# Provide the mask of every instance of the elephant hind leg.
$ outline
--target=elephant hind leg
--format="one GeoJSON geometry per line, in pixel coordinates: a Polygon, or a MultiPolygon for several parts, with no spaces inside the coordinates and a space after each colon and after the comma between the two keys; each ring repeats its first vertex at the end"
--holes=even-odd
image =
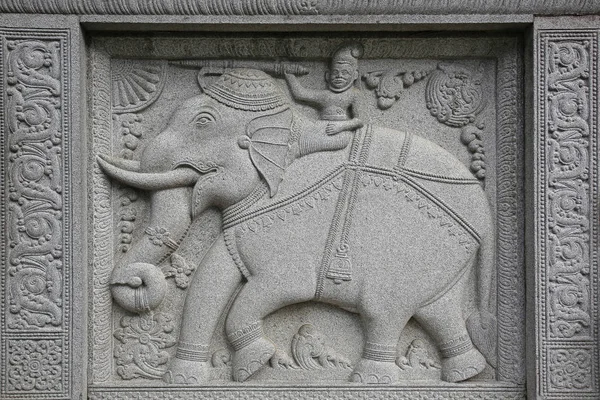
{"type": "Polygon", "coordinates": [[[470,378],[482,372],[486,365],[485,358],[474,346],[469,335],[460,309],[459,292],[454,294],[456,287],[442,297],[418,310],[415,315],[415,319],[431,334],[438,344],[442,357],[442,379],[449,382],[459,382],[470,378]]]}
{"type": "Polygon", "coordinates": [[[398,312],[396,309],[394,312],[371,314],[363,314],[363,320],[366,331],[366,340],[361,358],[356,364],[350,377],[350,381],[355,382],[371,384],[392,384],[400,379],[400,368],[396,365],[397,347],[400,334],[410,317],[410,313],[406,312],[398,312]]]}
{"type": "Polygon", "coordinates": [[[262,323],[264,317],[279,309],[288,305],[312,300],[314,293],[314,287],[284,287],[279,283],[275,283],[257,276],[245,284],[241,291],[234,301],[226,322],[226,334],[235,351],[232,359],[233,377],[235,381],[245,381],[270,360],[276,350],[275,345],[263,334],[262,323]]]}

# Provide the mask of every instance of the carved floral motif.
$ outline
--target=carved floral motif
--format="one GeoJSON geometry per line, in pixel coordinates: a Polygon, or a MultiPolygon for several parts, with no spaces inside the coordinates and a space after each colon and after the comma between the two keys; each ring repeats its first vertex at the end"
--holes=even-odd
{"type": "Polygon", "coordinates": [[[8,208],[8,285],[7,292],[9,307],[8,326],[13,329],[43,328],[49,325],[61,326],[63,318],[63,251],[62,242],[63,220],[62,141],[63,131],[61,115],[61,76],[60,45],[59,41],[37,40],[15,40],[7,42],[7,102],[6,125],[8,132],[9,155],[6,175],[9,201],[8,208]]]}
{"type": "Polygon", "coordinates": [[[62,365],[63,357],[61,340],[9,340],[8,345],[8,372],[7,374],[9,391],[43,391],[44,393],[61,391],[62,387],[62,365]]]}
{"type": "Polygon", "coordinates": [[[568,338],[591,335],[589,238],[590,234],[590,172],[589,168],[590,162],[590,68],[589,41],[549,42],[547,87],[548,92],[547,149],[548,174],[547,178],[548,190],[547,194],[548,262],[549,324],[551,337],[568,338]]]}
{"type": "Polygon", "coordinates": [[[165,278],[173,277],[175,282],[176,286],[181,289],[186,289],[190,282],[192,273],[195,271],[195,264],[190,265],[183,257],[177,254],[172,254],[170,258],[171,260],[171,267],[165,271],[165,278]]]}
{"type": "Polygon", "coordinates": [[[155,313],[150,313],[132,317],[123,317],[120,323],[122,327],[114,332],[114,337],[121,343],[116,345],[115,352],[117,367],[117,373],[124,379],[144,378],[151,379],[160,379],[166,370],[170,355],[165,349],[174,346],[177,342],[176,338],[171,334],[174,328],[171,318],[167,314],[155,313]]]}
{"type": "Polygon", "coordinates": [[[549,354],[549,373],[551,389],[556,389],[563,390],[567,389],[572,390],[581,390],[591,388],[592,384],[591,380],[592,374],[592,359],[591,350],[587,349],[552,349],[549,354]]]}

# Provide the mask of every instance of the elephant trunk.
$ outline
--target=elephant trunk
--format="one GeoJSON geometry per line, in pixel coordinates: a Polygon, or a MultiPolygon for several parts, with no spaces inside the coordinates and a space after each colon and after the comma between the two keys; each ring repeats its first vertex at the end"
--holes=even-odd
{"type": "Polygon", "coordinates": [[[173,189],[157,191],[152,194],[150,220],[142,235],[135,240],[128,252],[119,259],[111,277],[111,288],[113,297],[120,306],[129,311],[140,313],[156,308],[164,297],[166,290],[166,283],[164,275],[161,269],[158,265],[177,249],[179,243],[186,233],[191,222],[191,187],[181,187],[173,189]]]}

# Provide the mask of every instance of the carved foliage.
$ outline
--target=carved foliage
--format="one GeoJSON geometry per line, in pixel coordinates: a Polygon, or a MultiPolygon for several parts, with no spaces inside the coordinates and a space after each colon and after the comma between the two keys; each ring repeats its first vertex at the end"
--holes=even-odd
{"type": "Polygon", "coordinates": [[[63,357],[61,340],[8,340],[8,391],[27,391],[60,392],[62,388],[62,363],[63,357]]]}
{"type": "Polygon", "coordinates": [[[591,379],[592,375],[592,353],[590,349],[551,349],[549,355],[550,389],[569,390],[569,391],[590,389],[592,385],[591,379]]]}
{"type": "Polygon", "coordinates": [[[427,76],[428,71],[404,71],[397,69],[374,71],[364,74],[363,77],[368,88],[374,90],[377,97],[377,104],[380,109],[385,110],[390,108],[400,97],[404,91],[415,83],[423,79],[427,76]]]}
{"type": "Polygon", "coordinates": [[[549,42],[547,88],[548,92],[547,121],[548,136],[546,141],[548,170],[547,181],[548,189],[547,196],[548,260],[549,324],[551,337],[567,338],[590,335],[590,264],[589,255],[590,223],[589,219],[590,205],[590,112],[590,50],[588,41],[573,42],[549,42]]]}
{"type": "Polygon", "coordinates": [[[428,370],[433,369],[438,370],[442,368],[430,355],[423,341],[419,339],[415,339],[410,344],[404,356],[397,356],[396,363],[402,370],[415,369],[421,369],[428,370]]]}
{"type": "Polygon", "coordinates": [[[60,326],[63,319],[62,301],[63,261],[62,234],[63,228],[62,136],[61,103],[61,76],[60,45],[59,41],[41,40],[14,40],[7,43],[7,101],[6,124],[8,132],[9,153],[6,178],[9,196],[8,213],[9,238],[8,247],[8,283],[7,294],[9,306],[8,326],[13,329],[43,328],[48,325],[60,326]]]}
{"type": "Polygon", "coordinates": [[[177,344],[176,338],[171,334],[174,328],[171,318],[167,314],[155,313],[149,313],[131,317],[123,317],[120,323],[122,328],[115,330],[114,337],[120,342],[115,349],[115,355],[117,366],[117,373],[124,379],[142,378],[155,379],[160,379],[166,370],[167,364],[170,358],[169,353],[164,350],[177,344]]]}

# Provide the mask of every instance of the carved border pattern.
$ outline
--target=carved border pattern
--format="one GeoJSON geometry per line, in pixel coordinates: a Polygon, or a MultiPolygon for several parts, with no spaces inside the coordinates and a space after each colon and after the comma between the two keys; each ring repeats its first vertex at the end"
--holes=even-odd
{"type": "Polygon", "coordinates": [[[525,382],[525,318],[523,303],[525,296],[525,282],[521,246],[524,241],[513,233],[521,231],[518,212],[519,205],[523,204],[522,194],[522,178],[520,170],[522,162],[518,147],[523,148],[519,135],[522,129],[519,123],[519,108],[521,103],[519,93],[519,62],[516,56],[509,53],[498,58],[497,84],[497,136],[496,140],[497,158],[496,230],[497,254],[498,341],[498,380],[521,384],[525,382]]]}
{"type": "MultiPolygon", "coordinates": [[[[487,56],[496,57],[498,63],[496,104],[497,110],[497,191],[498,257],[497,264],[499,361],[497,380],[521,386],[525,380],[525,344],[524,319],[525,283],[522,256],[523,238],[517,236],[523,220],[517,211],[523,202],[520,196],[522,181],[520,169],[522,164],[522,147],[520,116],[520,59],[517,39],[504,38],[490,47],[490,42],[481,48],[475,47],[469,53],[476,54],[485,50],[487,56]]],[[[112,376],[111,320],[105,316],[111,313],[111,302],[107,279],[109,275],[114,254],[110,224],[110,185],[95,165],[92,180],[94,222],[103,221],[94,231],[94,296],[92,302],[93,339],[92,346],[93,383],[98,384],[109,381],[112,376]]],[[[208,58],[244,57],[257,58],[271,57],[274,51],[292,58],[315,57],[327,58],[335,47],[339,46],[341,39],[326,40],[322,46],[308,46],[312,42],[303,38],[274,41],[267,38],[261,40],[224,38],[220,40],[196,38],[198,50],[208,58]]],[[[110,117],[110,57],[123,57],[124,42],[117,41],[110,46],[104,37],[94,39],[92,55],[93,89],[92,95],[94,144],[93,155],[99,152],[110,153],[111,148],[110,117]],[[101,117],[101,113],[106,113],[104,121],[101,117]]],[[[364,39],[367,58],[399,58],[424,57],[420,52],[407,52],[406,47],[391,39],[364,39]]],[[[129,57],[142,57],[134,51],[129,57]]],[[[185,47],[189,44],[184,37],[185,47]]]]}
{"type": "MultiPolygon", "coordinates": [[[[92,210],[93,242],[92,246],[93,268],[92,276],[93,282],[93,294],[91,308],[91,347],[92,383],[108,381],[112,375],[113,367],[112,332],[112,299],[109,286],[110,275],[112,270],[114,253],[113,230],[112,194],[111,184],[94,160],[91,174],[92,210]]],[[[110,57],[105,51],[97,49],[91,53],[91,67],[92,74],[91,81],[92,127],[92,140],[93,154],[111,154],[112,146],[110,57]]]]}
{"type": "Polygon", "coordinates": [[[355,1],[331,0],[210,0],[201,1],[195,0],[130,0],[126,2],[121,0],[64,0],[58,1],[36,0],[2,0],[0,4],[0,12],[27,13],[143,15],[214,15],[218,16],[239,15],[255,16],[272,15],[371,15],[424,14],[438,15],[455,14],[521,14],[525,13],[547,15],[566,13],[575,14],[594,14],[600,11],[600,7],[593,1],[555,0],[551,2],[544,0],[523,0],[516,2],[497,0],[472,0],[459,3],[443,1],[385,0],[355,1]]]}
{"type": "Polygon", "coordinates": [[[397,387],[393,388],[366,388],[358,386],[351,388],[339,388],[311,386],[307,388],[287,387],[278,387],[260,388],[250,386],[238,387],[233,386],[229,388],[194,387],[185,389],[173,388],[167,388],[162,391],[146,390],[124,390],[105,388],[94,388],[89,391],[89,400],[207,400],[211,399],[230,400],[335,400],[495,400],[526,400],[525,392],[518,389],[501,387],[484,389],[480,387],[446,388],[441,387],[435,390],[426,387],[418,388],[397,387]]]}
{"type": "Polygon", "coordinates": [[[68,399],[71,388],[71,272],[70,229],[71,224],[70,137],[69,100],[70,82],[69,77],[70,55],[68,30],[18,30],[0,30],[0,62],[1,113],[3,117],[0,126],[0,175],[4,180],[1,185],[0,268],[1,321],[0,330],[2,354],[7,356],[0,360],[0,398],[5,399],[17,399],[34,395],[55,399],[68,399]]]}
{"type": "Polygon", "coordinates": [[[548,399],[572,397],[575,392],[580,398],[598,398],[598,327],[595,322],[597,314],[598,244],[598,189],[597,84],[598,31],[571,31],[565,32],[541,31],[538,38],[539,88],[537,163],[538,178],[536,203],[540,205],[536,218],[539,263],[537,267],[537,313],[539,370],[542,375],[538,389],[548,399]]]}

